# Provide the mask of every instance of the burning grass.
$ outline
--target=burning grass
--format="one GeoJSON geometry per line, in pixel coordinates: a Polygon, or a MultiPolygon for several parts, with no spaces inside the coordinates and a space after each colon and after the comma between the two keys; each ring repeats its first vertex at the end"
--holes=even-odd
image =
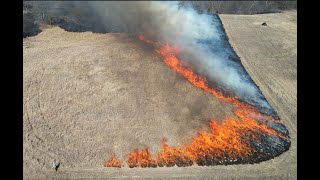
{"type": "MultiPolygon", "coordinates": [[[[170,147],[164,138],[162,142],[162,150],[153,158],[147,147],[142,150],[135,149],[126,156],[126,162],[130,168],[137,167],[150,167],[165,166],[169,167],[174,166],[190,166],[194,164],[202,166],[207,165],[256,163],[273,158],[279,155],[283,152],[289,149],[291,143],[286,128],[277,120],[268,115],[261,113],[253,106],[240,101],[238,97],[234,96],[226,96],[221,92],[209,86],[206,78],[197,74],[190,69],[187,64],[176,57],[181,50],[174,46],[170,46],[168,43],[164,44],[153,41],[139,34],[139,39],[149,44],[153,45],[157,48],[155,51],[163,56],[163,60],[166,65],[181,75],[195,86],[210,93],[216,97],[222,100],[232,104],[236,107],[233,111],[238,119],[228,118],[223,119],[223,121],[220,125],[214,118],[209,121],[210,132],[201,131],[186,144],[176,147],[170,147]]],[[[115,161],[114,156],[109,162],[115,161]]],[[[113,163],[109,163],[112,168],[113,163]]]]}
{"type": "Polygon", "coordinates": [[[104,164],[104,167],[114,167],[121,168],[121,162],[117,159],[115,155],[112,155],[111,159],[108,161],[107,160],[104,164]]]}

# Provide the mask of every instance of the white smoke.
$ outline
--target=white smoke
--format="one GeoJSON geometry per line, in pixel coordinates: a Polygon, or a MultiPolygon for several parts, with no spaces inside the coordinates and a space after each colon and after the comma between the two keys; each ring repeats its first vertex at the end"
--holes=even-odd
{"type": "Polygon", "coordinates": [[[263,99],[260,93],[253,83],[251,82],[249,77],[239,64],[228,59],[232,52],[223,43],[224,33],[220,25],[220,22],[211,15],[204,13],[200,14],[190,6],[184,7],[179,6],[179,2],[152,2],[150,6],[150,11],[154,13],[154,20],[159,23],[158,29],[154,31],[163,41],[167,41],[178,46],[181,49],[189,54],[193,58],[187,58],[186,61],[192,61],[191,64],[197,64],[197,71],[204,75],[209,79],[219,84],[243,100],[255,99],[262,107],[270,108],[269,104],[263,99]]]}
{"type": "Polygon", "coordinates": [[[67,4],[73,3],[77,9],[77,13],[83,11],[87,13],[89,9],[96,18],[100,20],[103,25],[112,29],[117,29],[121,32],[143,33],[148,37],[155,41],[168,42],[172,45],[173,44],[182,49],[183,60],[188,62],[194,70],[200,74],[205,76],[211,81],[217,84],[229,92],[248,102],[252,102],[253,98],[263,108],[272,109],[268,103],[266,102],[256,86],[252,82],[250,78],[239,63],[229,59],[235,56],[228,44],[226,44],[224,32],[217,17],[206,13],[199,13],[190,5],[186,5],[182,6],[178,1],[140,1],[134,2],[114,1],[102,2],[60,2],[58,6],[62,7],[67,4]]]}

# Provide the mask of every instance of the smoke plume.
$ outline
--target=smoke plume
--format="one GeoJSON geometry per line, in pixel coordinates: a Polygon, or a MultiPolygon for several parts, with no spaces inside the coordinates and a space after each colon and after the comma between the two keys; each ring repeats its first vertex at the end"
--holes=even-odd
{"type": "MultiPolygon", "coordinates": [[[[78,12],[86,12],[93,16],[106,28],[114,30],[112,31],[135,33],[141,33],[155,41],[167,42],[178,47],[181,51],[181,59],[185,61],[192,67],[194,71],[204,76],[220,88],[246,102],[260,107],[266,112],[273,113],[272,109],[239,62],[239,58],[235,54],[229,44],[226,43],[223,28],[219,19],[217,16],[204,12],[198,13],[190,4],[186,3],[182,6],[179,2],[160,1],[156,2],[150,1],[145,2],[141,1],[133,2],[114,2],[110,1],[108,2],[55,2],[54,7],[60,7],[70,5],[70,3],[78,9],[78,12]]],[[[63,13],[61,8],[56,8],[55,13],[63,13]]]]}

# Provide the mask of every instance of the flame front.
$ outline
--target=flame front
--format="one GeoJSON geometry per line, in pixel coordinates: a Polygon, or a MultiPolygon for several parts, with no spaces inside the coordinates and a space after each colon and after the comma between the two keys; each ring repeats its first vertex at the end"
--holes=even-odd
{"type": "Polygon", "coordinates": [[[108,167],[116,167],[121,168],[121,162],[117,159],[115,155],[112,155],[111,159],[103,164],[105,165],[103,166],[108,167]]]}
{"type": "Polygon", "coordinates": [[[158,153],[154,159],[148,149],[141,150],[135,149],[126,157],[126,161],[129,167],[148,167],[165,166],[169,167],[174,166],[190,166],[194,164],[203,165],[232,164],[260,162],[274,157],[279,155],[284,151],[288,149],[290,145],[289,137],[287,133],[276,131],[273,127],[280,127],[284,126],[278,120],[274,119],[270,116],[262,114],[253,106],[239,101],[237,97],[227,97],[223,94],[208,86],[206,78],[195,73],[182,61],[177,58],[177,55],[180,50],[176,47],[171,47],[168,43],[164,44],[152,41],[142,35],[138,35],[140,40],[158,47],[155,51],[163,56],[163,60],[166,65],[175,71],[180,74],[192,84],[197,87],[212,94],[216,97],[232,104],[236,107],[233,111],[235,115],[238,119],[228,118],[223,119],[222,124],[218,124],[217,120],[211,119],[209,124],[210,132],[201,131],[186,144],[176,147],[170,147],[164,138],[162,142],[162,150],[158,153]]]}
{"type": "Polygon", "coordinates": [[[156,163],[154,159],[153,161],[151,154],[148,149],[149,148],[145,148],[145,149],[140,151],[137,149],[133,150],[128,156],[127,154],[127,164],[128,164],[130,168],[135,167],[156,167],[156,163]]]}

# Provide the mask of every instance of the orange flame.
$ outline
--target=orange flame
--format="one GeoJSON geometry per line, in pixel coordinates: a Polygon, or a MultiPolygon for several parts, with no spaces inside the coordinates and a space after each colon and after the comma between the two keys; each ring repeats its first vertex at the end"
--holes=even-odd
{"type": "Polygon", "coordinates": [[[203,165],[226,164],[234,164],[242,162],[250,162],[250,156],[259,155],[263,158],[270,158],[269,153],[264,154],[258,150],[250,146],[250,141],[254,140],[256,144],[261,145],[264,137],[275,136],[273,137],[288,139],[288,136],[280,133],[262,123],[257,122],[254,118],[264,119],[266,121],[270,121],[275,122],[276,120],[269,116],[260,113],[251,105],[239,101],[237,97],[226,97],[221,93],[209,87],[206,78],[196,74],[181,61],[176,56],[180,50],[176,47],[170,47],[169,43],[163,44],[154,42],[142,35],[139,35],[139,39],[147,43],[160,47],[161,48],[154,50],[163,56],[163,60],[166,65],[187,79],[190,83],[199,88],[212,94],[216,97],[232,104],[239,108],[232,110],[239,120],[231,118],[225,118],[222,124],[218,124],[215,119],[210,119],[210,132],[200,131],[196,136],[192,138],[190,143],[176,147],[170,147],[164,138],[162,142],[162,149],[153,160],[148,148],[140,151],[137,149],[133,150],[127,157],[127,164],[131,167],[148,167],[165,166],[169,167],[174,166],[190,166],[194,164],[203,165]]]}
{"type": "Polygon", "coordinates": [[[133,150],[131,153],[127,155],[126,160],[127,158],[127,164],[128,164],[130,168],[135,167],[156,167],[156,165],[155,160],[153,160],[150,152],[149,152],[148,148],[144,148],[146,149],[140,151],[137,149],[133,150]]]}
{"type": "Polygon", "coordinates": [[[115,155],[112,155],[111,159],[110,160],[105,162],[104,165],[104,167],[116,167],[121,168],[121,162],[117,159],[115,155]]]}

